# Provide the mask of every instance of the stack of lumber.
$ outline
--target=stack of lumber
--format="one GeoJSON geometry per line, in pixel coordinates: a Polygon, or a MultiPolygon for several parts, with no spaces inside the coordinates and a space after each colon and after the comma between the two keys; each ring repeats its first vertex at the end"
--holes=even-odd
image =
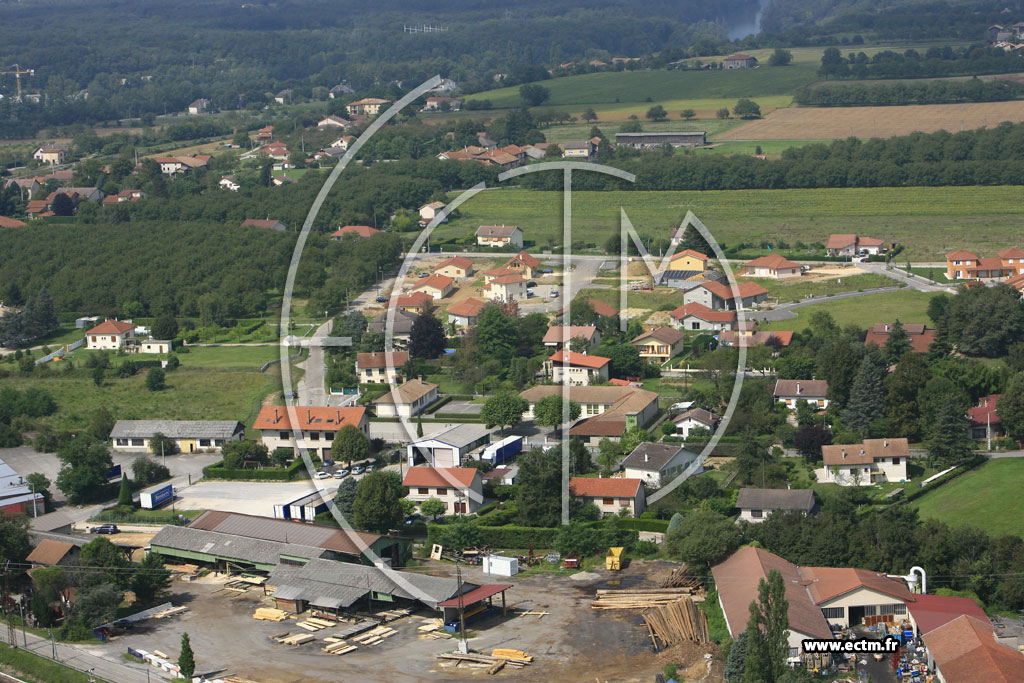
{"type": "Polygon", "coordinates": [[[370,630],[379,626],[378,623],[372,620],[364,620],[355,624],[345,627],[334,633],[334,637],[345,638],[356,635],[370,630]]]}
{"type": "Polygon", "coordinates": [[[323,650],[328,653],[341,656],[358,648],[353,645],[349,645],[345,640],[334,638],[329,638],[324,639],[326,644],[323,650]]]}
{"type": "Polygon", "coordinates": [[[378,626],[378,627],[351,638],[351,639],[365,646],[375,645],[383,641],[384,639],[396,634],[397,630],[384,626],[378,626]]]}
{"type": "Polygon", "coordinates": [[[394,610],[389,610],[376,613],[375,616],[381,619],[381,623],[384,623],[408,616],[412,613],[410,609],[396,609],[394,610]]]}
{"type": "Polygon", "coordinates": [[[474,665],[488,668],[488,673],[493,675],[506,665],[517,668],[521,668],[527,666],[530,662],[518,659],[508,659],[480,654],[443,653],[438,655],[438,659],[450,660],[454,660],[457,665],[463,662],[474,665]]]}
{"type": "Polygon", "coordinates": [[[300,627],[307,631],[315,632],[326,628],[335,626],[334,622],[330,622],[313,617],[309,617],[304,621],[297,622],[296,626],[300,627]]]}
{"type": "Polygon", "coordinates": [[[521,616],[535,616],[541,618],[549,614],[549,612],[545,611],[522,611],[517,613],[521,616]]]}
{"type": "Polygon", "coordinates": [[[533,657],[526,652],[518,650],[501,648],[492,650],[491,656],[502,659],[526,663],[529,663],[533,661],[533,657]]]}
{"type": "Polygon", "coordinates": [[[673,602],[646,610],[642,615],[648,628],[654,650],[662,649],[682,641],[687,641],[703,644],[709,643],[708,627],[705,615],[690,597],[684,597],[673,602]]]}
{"type": "Polygon", "coordinates": [[[189,610],[188,606],[176,606],[153,614],[152,617],[156,619],[160,619],[176,615],[189,610]]]}
{"type": "Polygon", "coordinates": [[[256,609],[253,618],[259,620],[265,620],[278,622],[283,621],[288,618],[288,613],[283,610],[272,608],[267,608],[261,607],[256,609]]]}
{"type": "MultiPolygon", "coordinates": [[[[593,609],[639,609],[659,606],[690,596],[692,589],[688,588],[653,588],[649,589],[598,589],[597,598],[591,605],[593,609]]],[[[692,598],[700,603],[704,598],[692,598]]]]}
{"type": "Polygon", "coordinates": [[[291,635],[287,634],[275,638],[276,641],[282,644],[297,646],[316,640],[313,635],[306,633],[298,634],[291,635]]]}
{"type": "Polygon", "coordinates": [[[703,580],[698,576],[690,573],[686,563],[683,563],[674,569],[670,575],[662,584],[662,588],[690,588],[695,590],[699,588],[703,585],[703,580]]]}
{"type": "Polygon", "coordinates": [[[446,639],[451,638],[451,634],[443,630],[443,620],[439,618],[426,619],[426,622],[418,627],[418,631],[421,639],[446,639]]]}

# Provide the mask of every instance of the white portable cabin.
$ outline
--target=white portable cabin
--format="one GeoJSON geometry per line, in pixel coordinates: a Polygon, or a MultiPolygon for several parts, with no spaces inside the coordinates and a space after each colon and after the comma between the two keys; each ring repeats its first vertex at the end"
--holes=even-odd
{"type": "Polygon", "coordinates": [[[515,557],[509,557],[493,555],[488,555],[483,558],[483,572],[485,573],[511,577],[519,572],[518,565],[518,559],[515,557]]]}

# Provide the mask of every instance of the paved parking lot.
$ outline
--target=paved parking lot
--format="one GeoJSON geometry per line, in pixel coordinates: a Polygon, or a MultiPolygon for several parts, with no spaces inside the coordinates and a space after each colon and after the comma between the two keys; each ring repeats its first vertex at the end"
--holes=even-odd
{"type": "Polygon", "coordinates": [[[448,414],[479,415],[484,405],[480,403],[473,403],[466,401],[451,401],[436,412],[439,417],[448,414]]]}

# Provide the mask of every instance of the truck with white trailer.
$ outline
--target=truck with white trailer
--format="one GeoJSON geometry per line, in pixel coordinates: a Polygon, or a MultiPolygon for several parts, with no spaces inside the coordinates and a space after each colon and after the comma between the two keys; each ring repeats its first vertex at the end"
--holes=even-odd
{"type": "Polygon", "coordinates": [[[174,489],[172,484],[168,483],[151,487],[140,492],[139,499],[140,506],[145,509],[155,509],[169,501],[174,497],[174,489]]]}

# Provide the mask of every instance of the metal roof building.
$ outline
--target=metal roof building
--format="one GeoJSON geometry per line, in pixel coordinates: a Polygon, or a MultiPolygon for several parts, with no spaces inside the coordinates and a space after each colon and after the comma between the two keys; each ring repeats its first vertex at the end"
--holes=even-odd
{"type": "Polygon", "coordinates": [[[460,467],[462,461],[470,452],[489,442],[490,432],[480,424],[467,423],[453,426],[412,442],[407,448],[408,466],[413,466],[419,461],[434,467],[460,467]]]}
{"type": "Polygon", "coordinates": [[[199,451],[218,452],[226,442],[243,439],[245,428],[240,421],[140,420],[118,420],[110,434],[113,446],[116,450],[138,452],[150,452],[149,441],[157,433],[174,440],[180,452],[187,453],[199,451]]]}

